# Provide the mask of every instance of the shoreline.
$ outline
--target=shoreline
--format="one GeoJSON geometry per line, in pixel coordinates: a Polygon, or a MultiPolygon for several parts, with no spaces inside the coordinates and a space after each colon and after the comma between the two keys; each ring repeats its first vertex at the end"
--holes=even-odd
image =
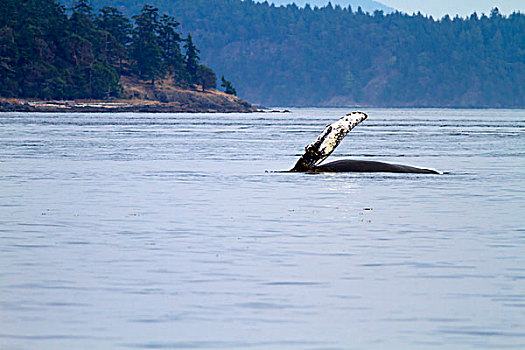
{"type": "Polygon", "coordinates": [[[256,108],[249,103],[236,98],[235,100],[220,104],[214,103],[204,103],[195,101],[195,103],[167,102],[163,102],[151,100],[133,99],[97,100],[48,100],[30,99],[0,98],[0,112],[41,112],[58,113],[62,112],[73,113],[120,113],[124,112],[137,113],[137,112],[144,113],[249,113],[261,111],[261,108],[256,108]]]}
{"type": "MultiPolygon", "coordinates": [[[[58,113],[252,113],[259,112],[264,113],[289,112],[290,105],[286,107],[276,106],[269,108],[251,104],[236,97],[226,103],[219,105],[215,103],[211,104],[199,102],[191,104],[179,102],[163,102],[154,100],[138,99],[123,99],[101,100],[82,99],[76,100],[47,100],[23,98],[6,98],[0,97],[0,113],[13,112],[58,113]]],[[[360,105],[358,106],[333,106],[329,107],[309,106],[291,106],[298,109],[311,108],[353,108],[392,109],[456,109],[461,110],[465,109],[480,110],[488,109],[505,110],[521,110],[525,107],[491,107],[485,106],[481,107],[445,106],[390,106],[392,107],[360,105]]]]}

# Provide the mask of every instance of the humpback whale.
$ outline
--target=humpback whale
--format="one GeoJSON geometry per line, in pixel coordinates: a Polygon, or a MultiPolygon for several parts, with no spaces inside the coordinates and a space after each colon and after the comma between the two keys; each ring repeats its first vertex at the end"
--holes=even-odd
{"type": "Polygon", "coordinates": [[[352,160],[341,160],[323,164],[322,163],[335,149],[352,129],[363,121],[368,118],[368,114],[361,112],[352,112],[342,117],[337,121],[327,126],[314,142],[307,145],[304,153],[289,172],[380,172],[403,173],[436,174],[442,174],[441,172],[431,169],[419,168],[406,165],[392,164],[376,161],[352,160]]]}

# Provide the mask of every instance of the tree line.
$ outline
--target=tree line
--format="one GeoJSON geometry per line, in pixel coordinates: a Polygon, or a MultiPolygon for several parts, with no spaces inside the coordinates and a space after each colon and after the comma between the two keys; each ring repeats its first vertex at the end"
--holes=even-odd
{"type": "MultiPolygon", "coordinates": [[[[464,18],[447,16],[437,19],[419,14],[410,15],[397,12],[386,14],[380,11],[368,13],[359,8],[333,6],[300,8],[294,5],[280,7],[267,3],[256,3],[251,0],[149,0],[167,14],[176,15],[184,31],[191,31],[194,41],[202,49],[201,60],[215,70],[222,72],[235,81],[240,97],[262,105],[328,106],[355,105],[396,106],[505,107],[525,107],[525,14],[515,13],[505,16],[496,9],[487,14],[473,14],[464,18]]],[[[142,0],[94,0],[94,4],[101,7],[110,3],[124,11],[135,11],[144,5],[142,0]]]]}
{"type": "MultiPolygon", "coordinates": [[[[198,85],[204,90],[216,87],[217,77],[212,69],[200,63],[200,50],[196,47],[190,34],[183,38],[179,30],[179,24],[174,17],[159,13],[158,8],[145,4],[139,13],[129,18],[115,7],[107,6],[95,11],[88,0],[76,0],[69,9],[53,0],[1,0],[0,5],[0,97],[31,97],[55,99],[64,98],[95,98],[100,99],[121,96],[122,88],[119,82],[121,75],[129,75],[155,85],[156,79],[170,76],[176,84],[187,87],[198,85]]],[[[223,77],[222,82],[232,84],[223,77]]]]}

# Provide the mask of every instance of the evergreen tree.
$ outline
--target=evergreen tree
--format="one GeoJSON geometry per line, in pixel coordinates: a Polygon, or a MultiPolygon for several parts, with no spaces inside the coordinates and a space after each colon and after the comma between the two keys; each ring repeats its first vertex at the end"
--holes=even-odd
{"type": "Polygon", "coordinates": [[[157,36],[158,24],[158,9],[148,5],[144,5],[140,15],[132,16],[135,21],[135,26],[132,37],[132,56],[136,63],[136,72],[142,77],[150,79],[153,86],[154,86],[156,76],[162,73],[162,50],[157,36]]]}
{"type": "Polygon", "coordinates": [[[108,33],[100,28],[95,16],[93,9],[88,0],[77,0],[73,7],[70,22],[70,26],[72,34],[69,43],[72,50],[74,65],[70,75],[72,82],[69,93],[74,97],[78,97],[105,98],[111,96],[117,95],[120,88],[118,81],[118,74],[110,67],[110,62],[113,57],[108,55],[107,47],[108,33]]]}
{"type": "Polygon", "coordinates": [[[221,79],[221,87],[223,87],[226,94],[235,95],[237,95],[236,89],[235,89],[230,81],[226,80],[224,76],[222,76],[221,79]]]}
{"type": "Polygon", "coordinates": [[[203,92],[207,90],[212,88],[216,88],[217,80],[216,74],[214,73],[212,69],[202,64],[198,66],[198,70],[197,74],[198,84],[200,84],[203,92]]]}
{"type": "Polygon", "coordinates": [[[187,73],[189,77],[189,82],[193,84],[197,82],[197,75],[199,64],[199,51],[194,44],[192,40],[191,34],[188,34],[188,36],[185,40],[184,48],[186,49],[185,58],[184,57],[185,68],[187,73]]]}
{"type": "Polygon", "coordinates": [[[121,72],[123,68],[123,62],[126,58],[127,50],[130,40],[131,25],[130,20],[114,7],[103,7],[100,11],[100,13],[97,18],[97,27],[104,32],[104,55],[108,61],[113,67],[118,66],[121,72]]]}
{"type": "Polygon", "coordinates": [[[73,6],[72,10],[74,15],[77,14],[81,14],[88,17],[93,17],[93,8],[91,5],[89,0],[76,0],[76,1],[73,6]]]}
{"type": "Polygon", "coordinates": [[[177,30],[179,24],[173,17],[166,15],[162,15],[158,27],[158,32],[159,44],[162,50],[164,65],[170,70],[179,73],[184,69],[183,64],[183,58],[180,49],[181,37],[177,30]]]}
{"type": "Polygon", "coordinates": [[[95,24],[95,18],[93,10],[90,4],[89,0],[76,0],[72,9],[72,14],[69,20],[69,27],[75,38],[78,37],[79,41],[85,40],[91,47],[91,49],[99,49],[102,42],[101,34],[95,24]]]}
{"type": "Polygon", "coordinates": [[[17,93],[18,85],[16,82],[17,74],[17,63],[19,56],[19,54],[12,28],[6,26],[0,29],[0,96],[10,96],[17,93]]]}

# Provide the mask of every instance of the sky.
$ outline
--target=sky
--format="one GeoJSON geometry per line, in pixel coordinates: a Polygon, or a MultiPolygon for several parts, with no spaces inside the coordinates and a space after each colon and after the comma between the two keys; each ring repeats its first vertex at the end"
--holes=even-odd
{"type": "Polygon", "coordinates": [[[424,14],[431,15],[436,18],[440,18],[448,13],[452,18],[457,14],[464,17],[474,12],[489,14],[493,7],[498,7],[501,13],[508,14],[518,10],[522,13],[525,13],[525,0],[378,0],[379,2],[392,7],[400,11],[411,14],[420,11],[424,14]]]}

